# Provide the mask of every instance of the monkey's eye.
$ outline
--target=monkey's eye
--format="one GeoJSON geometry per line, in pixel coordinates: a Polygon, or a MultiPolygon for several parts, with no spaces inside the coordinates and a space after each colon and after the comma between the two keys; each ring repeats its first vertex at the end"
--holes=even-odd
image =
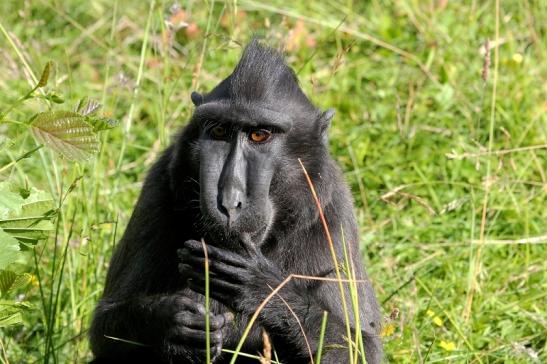
{"type": "Polygon", "coordinates": [[[266,141],[271,137],[272,133],[270,130],[264,129],[255,129],[250,132],[249,135],[250,140],[256,143],[262,143],[266,141]]]}
{"type": "Polygon", "coordinates": [[[220,140],[225,138],[227,133],[227,132],[226,128],[217,125],[211,129],[210,130],[210,134],[213,139],[215,139],[220,140]]]}

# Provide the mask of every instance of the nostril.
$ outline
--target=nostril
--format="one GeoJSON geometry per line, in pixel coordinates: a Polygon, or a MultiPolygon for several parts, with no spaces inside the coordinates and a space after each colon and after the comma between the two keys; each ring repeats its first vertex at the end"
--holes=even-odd
{"type": "Polygon", "coordinates": [[[218,204],[218,209],[219,209],[222,214],[223,212],[223,214],[228,216],[228,210],[224,205],[220,204],[218,204]]]}
{"type": "Polygon", "coordinates": [[[232,210],[233,211],[241,210],[243,206],[242,203],[243,202],[235,202],[233,203],[222,203],[221,206],[221,210],[226,211],[232,210]]]}
{"type": "Polygon", "coordinates": [[[242,211],[244,206],[244,202],[243,193],[236,189],[224,189],[219,199],[219,207],[220,212],[226,215],[230,221],[235,221],[237,217],[242,211]]]}

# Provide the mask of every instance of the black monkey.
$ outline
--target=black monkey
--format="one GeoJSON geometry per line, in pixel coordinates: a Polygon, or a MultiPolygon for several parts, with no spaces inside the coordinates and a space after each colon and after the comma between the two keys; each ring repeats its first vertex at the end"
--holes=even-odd
{"type": "MultiPolygon", "coordinates": [[[[359,316],[368,363],[380,363],[382,355],[379,308],[371,285],[367,280],[358,248],[358,232],[350,193],[327,149],[327,130],[334,113],[331,109],[321,113],[304,95],[293,72],[278,53],[254,40],[247,48],[233,73],[206,95],[191,94],[196,109],[190,122],[153,167],[147,179],[126,231],[112,258],[103,296],[96,309],[91,329],[91,345],[97,362],[205,363],[205,315],[210,317],[212,362],[227,363],[232,356],[221,352],[222,348],[235,349],[249,318],[266,296],[290,274],[334,277],[334,264],[315,204],[298,159],[304,164],[319,196],[333,239],[338,259],[342,261],[342,239],[348,243],[357,278],[367,282],[359,284],[359,316]],[[206,243],[210,265],[211,312],[204,312],[204,256],[202,240],[206,243]]],[[[244,352],[256,355],[263,347],[261,332],[266,330],[280,360],[285,363],[308,363],[316,350],[323,312],[329,312],[322,363],[348,363],[348,353],[343,309],[338,283],[293,279],[262,310],[243,348],[244,352]],[[309,350],[301,329],[293,314],[297,316],[309,341],[309,350]]],[[[238,356],[238,363],[257,361],[238,356]]],[[[351,327],[355,327],[355,319],[351,313],[351,327]]]]}

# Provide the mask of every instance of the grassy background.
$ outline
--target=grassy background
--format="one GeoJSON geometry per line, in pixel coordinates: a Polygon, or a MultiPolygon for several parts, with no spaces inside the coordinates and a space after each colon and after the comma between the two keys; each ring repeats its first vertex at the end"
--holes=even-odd
{"type": "MultiPolygon", "coordinates": [[[[251,34],[263,34],[272,44],[285,44],[288,62],[297,71],[303,88],[318,106],[337,108],[331,132],[331,149],[352,187],[362,234],[361,247],[386,317],[384,335],[388,362],[432,362],[537,363],[547,361],[546,272],[547,110],[545,1],[503,1],[498,15],[494,1],[269,1],[267,6],[257,1],[181,1],[181,9],[172,8],[172,2],[100,1],[7,1],[0,2],[0,21],[36,75],[48,60],[54,60],[57,66],[49,87],[65,98],[68,109],[85,95],[101,101],[107,114],[122,121],[122,126],[103,134],[101,151],[91,163],[74,164],[45,149],[1,172],[0,178],[47,191],[57,200],[74,184],[60,211],[58,233],[37,246],[38,262],[28,255],[27,270],[40,278],[10,298],[32,302],[34,308],[24,314],[24,324],[1,329],[1,362],[83,362],[91,358],[86,337],[90,316],[101,291],[112,248],[124,229],[148,168],[193,111],[188,97],[192,90],[207,91],[230,73],[251,34]],[[53,303],[41,299],[40,291],[59,296],[53,303]],[[486,58],[483,45],[488,38],[491,50],[486,58]],[[499,38],[496,43],[496,18],[499,22],[499,38]],[[44,360],[46,344],[53,348],[44,360]],[[488,73],[481,78],[486,60],[488,73]],[[60,259],[66,246],[66,259],[60,259]]],[[[29,75],[16,52],[0,33],[0,111],[29,89],[29,75]]],[[[2,165],[36,147],[25,127],[0,124],[0,133],[14,141],[12,146],[1,151],[2,165]]],[[[33,113],[47,109],[46,103],[32,101],[8,115],[11,120],[27,121],[33,113]]]]}

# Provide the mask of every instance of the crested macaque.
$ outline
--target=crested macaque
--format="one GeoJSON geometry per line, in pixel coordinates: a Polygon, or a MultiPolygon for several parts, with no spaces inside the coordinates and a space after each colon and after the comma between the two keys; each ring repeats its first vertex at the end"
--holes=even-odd
{"type": "MultiPolygon", "coordinates": [[[[334,113],[331,109],[323,111],[314,106],[300,88],[296,76],[279,53],[254,40],[247,46],[234,72],[207,94],[191,93],[195,110],[189,122],[151,169],[126,230],[113,255],[107,277],[103,296],[96,309],[90,332],[91,347],[97,363],[143,362],[158,363],[205,363],[207,349],[213,363],[228,363],[233,354],[222,351],[236,347],[250,318],[265,298],[290,274],[335,278],[335,268],[320,216],[299,160],[305,167],[318,195],[331,232],[337,257],[342,265],[343,239],[349,247],[359,294],[359,318],[349,306],[352,331],[359,319],[367,363],[380,363],[382,356],[382,345],[379,335],[381,316],[372,286],[366,275],[358,248],[359,236],[351,195],[339,169],[329,154],[327,132],[334,113]],[[207,250],[209,266],[210,303],[208,313],[204,305],[205,257],[204,246],[207,250]],[[208,315],[210,325],[210,347],[206,348],[205,319],[208,315]]],[[[255,355],[263,350],[263,330],[269,335],[273,349],[282,363],[308,363],[317,351],[323,312],[329,312],[321,363],[348,363],[349,352],[341,294],[337,281],[292,279],[263,307],[241,351],[255,355]]],[[[237,363],[258,361],[239,355],[237,363]]],[[[344,284],[347,300],[350,303],[348,285],[344,284]]]]}

